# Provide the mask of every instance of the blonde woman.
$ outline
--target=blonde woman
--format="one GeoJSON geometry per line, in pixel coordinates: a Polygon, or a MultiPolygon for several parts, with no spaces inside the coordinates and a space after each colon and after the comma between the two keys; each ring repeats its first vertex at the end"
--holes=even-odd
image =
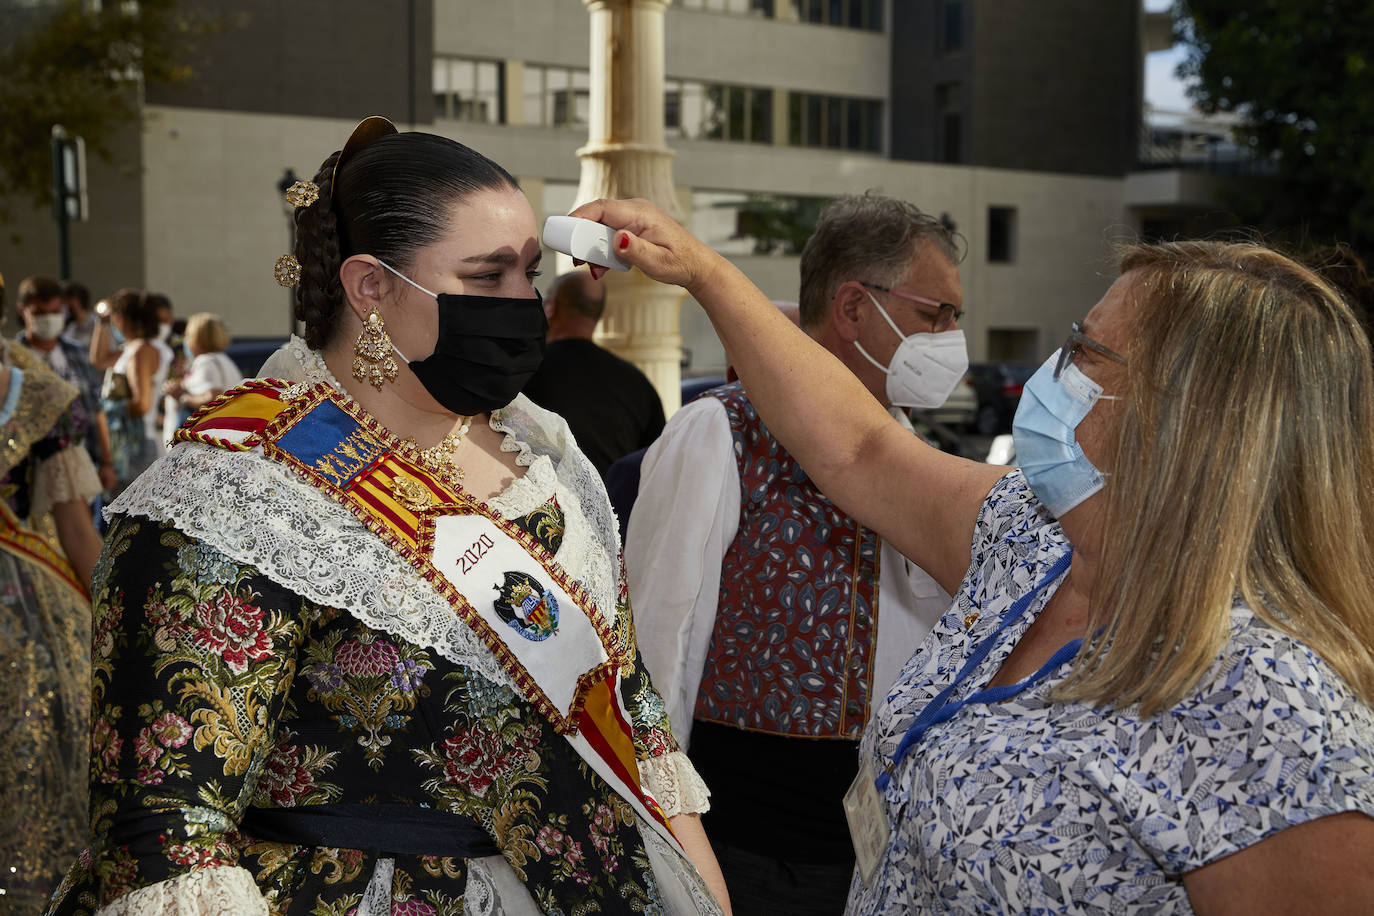
{"type": "Polygon", "coordinates": [[[1348,307],[1316,274],[1260,246],[1195,243],[1132,247],[1123,254],[1121,277],[1027,385],[1014,427],[1022,469],[987,467],[942,454],[905,435],[830,356],[789,325],[743,275],[646,203],[600,201],[574,212],[619,228],[616,253],[658,279],[682,284],[706,308],[764,420],[836,504],[892,542],[957,597],[950,611],[915,653],[868,728],[850,801],[859,860],[847,910],[852,913],[943,912],[1370,913],[1374,903],[1374,567],[1367,547],[1374,532],[1374,394],[1369,345],[1348,307]]]}
{"type": "Polygon", "coordinates": [[[188,319],[185,334],[185,343],[192,360],[185,377],[168,381],[164,386],[164,393],[176,399],[180,407],[190,410],[197,409],[242,381],[242,374],[234,362],[224,352],[231,340],[227,327],[219,316],[211,313],[199,313],[188,319]]]}

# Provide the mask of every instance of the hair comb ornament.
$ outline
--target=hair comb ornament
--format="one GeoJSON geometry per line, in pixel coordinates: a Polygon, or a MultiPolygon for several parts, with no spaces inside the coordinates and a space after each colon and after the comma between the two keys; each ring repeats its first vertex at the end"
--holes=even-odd
{"type": "Polygon", "coordinates": [[[359,122],[345,143],[336,162],[332,173],[330,187],[334,188],[340,170],[345,163],[364,148],[381,137],[398,133],[396,127],[389,119],[379,116],[371,116],[359,122]]]}
{"type": "Polygon", "coordinates": [[[307,207],[314,203],[319,198],[319,188],[313,181],[301,180],[291,185],[284,195],[287,202],[296,208],[307,207]]]}
{"type": "Polygon", "coordinates": [[[277,283],[282,286],[288,288],[294,286],[299,282],[301,274],[300,264],[292,254],[284,254],[276,260],[273,273],[277,283]]]}

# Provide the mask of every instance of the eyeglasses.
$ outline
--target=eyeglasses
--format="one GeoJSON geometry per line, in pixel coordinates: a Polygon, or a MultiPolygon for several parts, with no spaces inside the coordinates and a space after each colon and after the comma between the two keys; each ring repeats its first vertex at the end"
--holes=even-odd
{"type": "Polygon", "coordinates": [[[932,322],[936,331],[950,330],[965,312],[952,304],[896,290],[885,286],[859,281],[861,285],[866,288],[891,294],[899,298],[923,305],[932,307],[937,311],[933,312],[923,308],[917,310],[932,322]]]}
{"type": "Polygon", "coordinates": [[[1077,322],[1073,322],[1068,337],[1060,350],[1053,377],[1057,381],[1064,369],[1072,363],[1081,347],[1087,347],[1102,355],[1123,365],[1127,363],[1126,358],[1084,334],[1081,325],[1077,322]]]}

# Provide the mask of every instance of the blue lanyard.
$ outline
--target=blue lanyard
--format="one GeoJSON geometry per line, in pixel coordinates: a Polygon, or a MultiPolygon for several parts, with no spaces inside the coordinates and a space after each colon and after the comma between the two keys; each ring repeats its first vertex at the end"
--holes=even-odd
{"type": "Polygon", "coordinates": [[[968,703],[999,702],[1032,687],[1074,656],[1081,646],[1082,639],[1075,639],[1058,649],[1045,664],[1032,675],[1018,683],[985,689],[952,703],[948,700],[957,688],[987,657],[1004,631],[1023,616],[1036,596],[1050,583],[1063,574],[1070,565],[1072,554],[1071,549],[1059,559],[1044,578],[1029,592],[1018,599],[1004,615],[997,629],[980,643],[951,683],[924,708],[905,733],[890,762],[874,781],[878,790],[884,792],[890,781],[891,775],[931,726],[947,721],[968,703]]]}

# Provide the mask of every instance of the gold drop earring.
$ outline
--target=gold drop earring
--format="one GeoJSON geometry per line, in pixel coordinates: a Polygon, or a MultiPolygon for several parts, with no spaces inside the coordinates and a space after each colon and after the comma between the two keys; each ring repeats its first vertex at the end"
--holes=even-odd
{"type": "Polygon", "coordinates": [[[395,379],[399,369],[393,354],[393,344],[386,331],[383,319],[375,305],[363,321],[363,329],[355,345],[355,358],[351,372],[356,380],[372,384],[374,388],[380,391],[384,384],[395,379]]]}

